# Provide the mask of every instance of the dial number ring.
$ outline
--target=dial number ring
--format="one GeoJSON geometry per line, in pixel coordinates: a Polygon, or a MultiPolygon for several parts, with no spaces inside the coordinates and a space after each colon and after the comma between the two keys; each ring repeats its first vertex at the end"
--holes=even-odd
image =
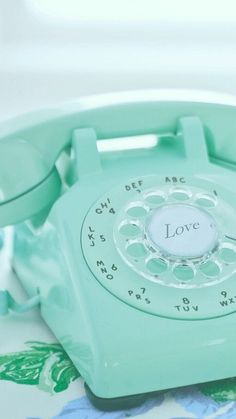
{"type": "MultiPolygon", "coordinates": [[[[91,207],[84,221],[82,232],[82,246],[86,262],[98,281],[113,294],[128,304],[140,309],[160,316],[192,319],[214,317],[224,315],[235,310],[225,304],[221,305],[222,292],[226,292],[229,296],[236,293],[236,242],[226,237],[236,237],[236,231],[229,230],[228,226],[233,224],[225,222],[225,218],[233,217],[234,213],[232,202],[226,202],[223,189],[220,193],[220,199],[213,192],[216,185],[206,181],[190,178],[185,188],[175,188],[166,186],[160,177],[150,176],[143,178],[143,189],[140,194],[135,191],[124,194],[124,184],[108,193],[113,211],[106,210],[102,213],[97,213],[98,201],[91,207]],[[208,253],[198,258],[191,258],[171,257],[164,255],[151,243],[146,230],[146,219],[157,209],[166,205],[186,205],[193,206],[207,212],[216,222],[219,233],[216,243],[208,253]],[[90,229],[95,230],[95,245],[91,246],[88,237],[90,229]],[[202,205],[202,199],[209,200],[211,205],[202,205]],[[105,241],[99,240],[99,236],[106,237],[105,241]],[[130,208],[139,210],[130,212],[130,208]]],[[[108,199],[107,194],[101,201],[108,199]]]]}

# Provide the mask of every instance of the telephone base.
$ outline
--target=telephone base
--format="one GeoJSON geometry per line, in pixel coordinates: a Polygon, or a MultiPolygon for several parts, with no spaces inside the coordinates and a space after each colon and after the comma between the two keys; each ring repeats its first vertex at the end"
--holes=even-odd
{"type": "Polygon", "coordinates": [[[95,395],[91,390],[86,383],[84,385],[86,394],[93,406],[99,410],[104,411],[113,411],[127,409],[131,409],[139,406],[149,399],[149,398],[154,397],[163,392],[163,390],[127,396],[111,398],[102,398],[95,395]]]}

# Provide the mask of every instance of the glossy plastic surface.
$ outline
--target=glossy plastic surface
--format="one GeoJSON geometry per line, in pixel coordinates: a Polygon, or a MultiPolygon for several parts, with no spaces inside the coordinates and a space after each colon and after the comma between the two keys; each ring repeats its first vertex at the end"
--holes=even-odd
{"type": "MultiPolygon", "coordinates": [[[[228,377],[236,375],[236,367],[232,362],[236,349],[236,340],[233,332],[236,320],[235,277],[235,261],[224,262],[224,267],[211,283],[208,270],[187,281],[180,280],[169,270],[168,277],[157,275],[156,282],[144,275],[142,266],[125,256],[126,244],[119,235],[123,216],[133,202],[142,201],[158,190],[161,197],[173,194],[191,195],[188,205],[201,206],[199,202],[217,202],[213,209],[205,208],[217,223],[217,246],[210,246],[208,254],[186,261],[197,269],[212,258],[214,262],[226,240],[234,250],[235,232],[234,221],[236,206],[234,166],[227,163],[234,160],[231,143],[236,133],[234,122],[236,107],[231,105],[184,102],[149,100],[148,95],[140,101],[128,101],[97,107],[81,106],[80,113],[69,114],[63,110],[52,119],[48,116],[40,123],[34,125],[25,119],[23,129],[9,134],[13,138],[18,131],[42,152],[47,154],[47,163],[52,166],[61,149],[73,139],[75,184],[55,202],[45,223],[36,230],[27,222],[16,226],[14,266],[30,296],[40,294],[42,315],[64,347],[94,394],[103,398],[121,397],[228,377]],[[98,153],[96,139],[147,133],[162,134],[156,147],[119,152],[98,153]],[[174,286],[167,281],[174,278],[174,286]],[[145,299],[152,302],[152,309],[146,307],[151,305],[145,299]]],[[[166,255],[169,266],[173,269],[179,260],[166,255]]],[[[139,220],[139,216],[130,215],[131,219],[139,220]]],[[[146,207],[153,211],[151,203],[146,207]]],[[[197,227],[197,219],[193,224],[197,227]]]]}
{"type": "MultiPolygon", "coordinates": [[[[18,216],[18,204],[25,209],[25,218],[29,217],[29,208],[32,216],[36,211],[32,201],[25,200],[24,195],[32,195],[35,189],[40,186],[43,194],[42,207],[51,204],[49,197],[51,193],[59,196],[58,187],[58,182],[55,181],[55,189],[48,190],[47,181],[55,167],[55,163],[61,151],[71,143],[73,131],[79,128],[93,128],[96,132],[97,138],[102,139],[151,133],[160,134],[169,132],[176,133],[176,128],[177,119],[183,116],[198,116],[205,127],[209,154],[213,157],[229,162],[234,163],[234,144],[235,104],[232,99],[229,104],[201,102],[199,96],[192,94],[192,101],[184,101],[184,94],[180,91],[174,100],[168,95],[159,94],[155,92],[139,92],[103,96],[69,104],[61,107],[27,115],[2,124],[0,128],[0,174],[4,181],[1,186],[1,199],[0,212],[1,226],[19,222],[23,219],[18,216]],[[9,219],[4,215],[5,209],[3,205],[22,196],[22,200],[14,201],[14,207],[8,206],[9,219]],[[9,161],[14,162],[14,171],[9,161]],[[21,178],[21,182],[15,181],[21,178]]],[[[198,146],[186,150],[190,157],[198,153],[198,146]]]]}

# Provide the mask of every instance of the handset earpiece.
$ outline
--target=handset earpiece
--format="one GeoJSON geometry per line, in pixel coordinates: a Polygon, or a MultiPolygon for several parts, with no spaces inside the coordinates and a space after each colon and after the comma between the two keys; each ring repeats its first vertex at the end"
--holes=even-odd
{"type": "Polygon", "coordinates": [[[3,140],[0,144],[0,227],[18,223],[32,216],[53,204],[60,194],[61,186],[60,178],[55,166],[49,168],[43,156],[31,143],[20,138],[15,138],[10,140],[3,140]]]}

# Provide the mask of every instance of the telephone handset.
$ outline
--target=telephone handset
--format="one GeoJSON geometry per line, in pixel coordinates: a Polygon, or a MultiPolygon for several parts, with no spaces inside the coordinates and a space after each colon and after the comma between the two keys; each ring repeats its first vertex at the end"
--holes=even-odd
{"type": "MultiPolygon", "coordinates": [[[[236,199],[234,187],[236,179],[235,169],[236,101],[203,99],[199,95],[176,92],[171,95],[153,91],[117,94],[87,99],[64,106],[60,109],[30,115],[7,122],[0,127],[0,172],[1,184],[0,207],[0,226],[15,224],[13,265],[30,297],[29,308],[40,302],[41,314],[64,347],[85,380],[88,395],[97,407],[116,408],[120,403],[130,405],[140,402],[149,394],[159,390],[223,378],[236,375],[236,367],[229,361],[236,349],[236,339],[233,334],[236,320],[236,199]],[[58,162],[66,149],[69,171],[63,173],[58,162]],[[135,141],[134,146],[124,150],[130,141],[135,141]],[[226,362],[219,365],[218,360],[223,355],[226,362]],[[114,139],[119,146],[119,150],[114,148],[114,139]],[[98,149],[102,141],[104,151],[98,149]]],[[[23,311],[28,307],[17,305],[6,291],[0,297],[0,306],[7,310],[7,304],[16,311],[23,311]]]]}

